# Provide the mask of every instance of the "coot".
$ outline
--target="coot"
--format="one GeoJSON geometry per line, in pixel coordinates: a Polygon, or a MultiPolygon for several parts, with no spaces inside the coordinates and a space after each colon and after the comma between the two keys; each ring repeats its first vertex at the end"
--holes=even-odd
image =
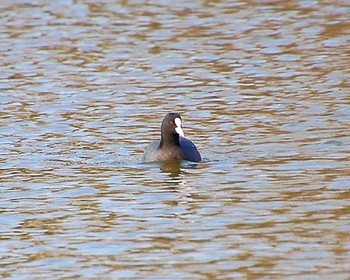
{"type": "Polygon", "coordinates": [[[198,162],[202,160],[201,156],[195,145],[188,139],[184,138],[184,134],[182,128],[182,119],[178,113],[168,113],[164,118],[161,127],[161,140],[154,141],[147,146],[144,152],[142,160],[144,162],[162,161],[173,160],[185,160],[194,162],[198,162]]]}

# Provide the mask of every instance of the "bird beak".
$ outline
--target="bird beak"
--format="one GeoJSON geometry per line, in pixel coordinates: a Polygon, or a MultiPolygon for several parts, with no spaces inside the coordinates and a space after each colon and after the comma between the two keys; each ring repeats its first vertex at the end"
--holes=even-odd
{"type": "Polygon", "coordinates": [[[184,137],[184,133],[182,129],[182,123],[180,118],[175,118],[175,123],[176,125],[175,130],[180,136],[184,137]]]}

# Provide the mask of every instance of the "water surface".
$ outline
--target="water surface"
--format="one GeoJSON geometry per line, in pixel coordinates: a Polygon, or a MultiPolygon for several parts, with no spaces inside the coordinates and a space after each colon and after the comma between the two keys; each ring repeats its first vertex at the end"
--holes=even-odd
{"type": "Polygon", "coordinates": [[[296,1],[292,2],[260,1],[159,1],[18,1],[1,2],[0,67],[0,277],[8,279],[55,279],[103,277],[109,279],[261,279],[347,279],[350,275],[350,163],[349,22],[350,6],[343,1],[296,1]],[[204,159],[202,163],[141,163],[142,152],[147,143],[158,138],[161,120],[168,111],[178,111],[183,117],[185,134],[196,144],[204,159]]]}

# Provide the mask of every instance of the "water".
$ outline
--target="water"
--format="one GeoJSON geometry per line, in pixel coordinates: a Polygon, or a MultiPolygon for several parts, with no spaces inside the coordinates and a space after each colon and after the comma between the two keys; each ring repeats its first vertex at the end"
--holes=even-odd
{"type": "Polygon", "coordinates": [[[0,4],[2,32],[0,36],[0,186],[0,277],[8,279],[65,279],[69,278],[146,279],[227,279],[238,278],[259,279],[347,279],[350,275],[350,162],[349,27],[350,6],[343,2],[298,1],[294,2],[244,1],[230,3],[213,1],[196,2],[176,1],[147,2],[139,1],[4,1],[0,4]],[[142,152],[147,143],[158,138],[161,120],[168,111],[178,111],[183,117],[185,134],[197,145],[204,159],[203,163],[141,163],[142,152]]]}

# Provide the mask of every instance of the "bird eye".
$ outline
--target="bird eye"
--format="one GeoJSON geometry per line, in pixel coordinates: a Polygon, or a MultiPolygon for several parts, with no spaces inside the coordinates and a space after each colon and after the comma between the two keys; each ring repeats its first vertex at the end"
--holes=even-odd
{"type": "Polygon", "coordinates": [[[169,123],[172,127],[174,125],[174,121],[171,120],[169,123]]]}

